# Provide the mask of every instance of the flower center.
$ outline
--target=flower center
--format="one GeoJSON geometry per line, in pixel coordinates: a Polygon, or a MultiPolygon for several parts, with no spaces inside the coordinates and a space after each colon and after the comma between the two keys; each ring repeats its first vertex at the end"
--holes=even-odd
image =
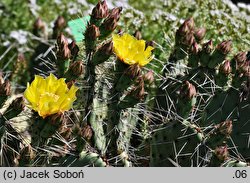
{"type": "Polygon", "coordinates": [[[40,102],[44,104],[42,105],[48,105],[48,103],[50,103],[57,102],[59,98],[59,96],[55,94],[47,92],[43,92],[45,93],[41,94],[40,98],[40,102]]]}
{"type": "Polygon", "coordinates": [[[59,96],[55,94],[48,92],[44,92],[46,93],[41,94],[41,97],[45,96],[54,98],[56,101],[59,99],[59,96]]]}

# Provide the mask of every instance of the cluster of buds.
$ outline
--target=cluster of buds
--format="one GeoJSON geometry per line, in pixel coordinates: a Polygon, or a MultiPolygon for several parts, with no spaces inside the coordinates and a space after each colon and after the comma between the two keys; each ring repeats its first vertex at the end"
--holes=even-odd
{"type": "MultiPolygon", "coordinates": [[[[109,13],[109,9],[105,0],[103,1],[99,1],[97,5],[93,8],[90,21],[85,32],[85,42],[86,50],[87,54],[88,54],[96,49],[96,42],[98,38],[102,38],[101,39],[105,38],[114,31],[120,18],[120,16],[122,9],[121,7],[112,9],[109,13]]],[[[99,63],[99,61],[96,62],[99,63]]],[[[106,47],[108,46],[107,44],[106,47]]]]}
{"type": "Polygon", "coordinates": [[[111,10],[107,18],[105,19],[100,28],[101,33],[101,37],[104,38],[116,29],[118,22],[119,21],[122,9],[121,7],[117,7],[119,8],[115,8],[111,10]]]}
{"type": "Polygon", "coordinates": [[[194,33],[194,28],[195,26],[193,18],[190,18],[184,21],[184,22],[177,31],[176,34],[176,39],[178,46],[179,44],[181,45],[185,45],[189,47],[195,42],[194,33]]]}
{"type": "Polygon", "coordinates": [[[67,38],[61,33],[57,39],[57,48],[58,46],[57,55],[57,64],[59,75],[59,77],[65,77],[68,79],[75,77],[72,79],[76,79],[76,77],[79,77],[83,72],[83,67],[82,62],[78,61],[75,61],[78,55],[79,49],[80,48],[76,45],[75,41],[72,41],[69,45],[67,38]],[[72,60],[71,66],[70,64],[70,60],[72,60]]]}
{"type": "Polygon", "coordinates": [[[212,51],[212,50],[211,46],[212,42],[207,42],[209,43],[203,44],[203,49],[200,49],[198,43],[201,43],[206,33],[206,29],[204,28],[196,28],[195,25],[194,20],[193,18],[189,18],[183,22],[179,28],[176,33],[176,58],[178,59],[182,59],[186,57],[186,52],[191,54],[189,54],[188,66],[194,67],[198,67],[200,61],[202,66],[207,66],[209,56],[212,51]]]}
{"type": "Polygon", "coordinates": [[[177,34],[184,36],[184,35],[188,34],[188,33],[193,31],[195,26],[194,19],[192,18],[188,18],[190,19],[185,20],[178,30],[177,29],[177,34]]]}
{"type": "Polygon", "coordinates": [[[191,82],[186,81],[185,82],[181,89],[180,93],[182,97],[187,99],[190,100],[194,98],[197,94],[195,86],[190,83],[191,82]]]}

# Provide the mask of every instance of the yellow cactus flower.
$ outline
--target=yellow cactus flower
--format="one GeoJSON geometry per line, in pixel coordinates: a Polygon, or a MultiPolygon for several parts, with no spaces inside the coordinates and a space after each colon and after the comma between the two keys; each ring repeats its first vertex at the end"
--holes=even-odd
{"type": "Polygon", "coordinates": [[[150,62],[153,58],[152,53],[151,53],[154,48],[152,46],[148,46],[146,49],[146,44],[144,40],[138,40],[134,37],[126,33],[122,34],[124,35],[113,34],[112,38],[113,38],[114,51],[116,55],[120,60],[129,65],[137,64],[141,66],[144,66],[150,62]]]}
{"type": "Polygon", "coordinates": [[[73,85],[69,90],[65,82],[65,78],[58,79],[52,74],[51,73],[48,77],[44,78],[40,76],[36,75],[35,74],[35,78],[31,84],[27,83],[27,88],[24,93],[25,98],[27,99],[29,103],[28,107],[29,107],[38,112],[39,115],[44,118],[47,116],[58,113],[61,113],[70,109],[71,108],[73,103],[76,99],[76,92],[78,89],[77,87],[73,85]]]}

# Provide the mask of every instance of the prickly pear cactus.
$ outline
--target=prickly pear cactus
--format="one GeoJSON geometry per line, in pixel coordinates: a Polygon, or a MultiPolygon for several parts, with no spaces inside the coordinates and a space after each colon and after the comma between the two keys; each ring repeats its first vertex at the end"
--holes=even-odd
{"type": "MultiPolygon", "coordinates": [[[[240,53],[231,60],[226,59],[232,49],[232,41],[224,41],[214,47],[211,40],[207,42],[201,41],[205,35],[205,28],[197,29],[193,20],[192,18],[185,21],[176,32],[176,41],[174,50],[165,66],[163,73],[165,77],[162,81],[162,85],[158,92],[158,97],[156,97],[156,111],[162,115],[154,121],[157,123],[166,123],[166,127],[154,133],[151,142],[151,166],[207,166],[205,162],[196,157],[201,157],[208,162],[212,161],[210,155],[218,147],[223,145],[228,147],[233,150],[228,150],[230,155],[237,159],[244,161],[248,160],[250,151],[247,140],[249,131],[248,124],[249,117],[247,113],[249,103],[248,94],[248,86],[249,62],[245,52],[240,53]],[[227,129],[225,133],[219,130],[223,126],[227,129]],[[175,121],[174,123],[169,123],[167,119],[171,119],[175,121]],[[196,138],[200,134],[203,138],[196,138]],[[205,144],[210,148],[204,148],[205,144]],[[190,124],[185,127],[183,124],[190,124]],[[175,67],[182,65],[182,67],[175,67]],[[158,161],[153,160],[158,159],[158,161]]],[[[221,161],[220,166],[224,163],[221,161]]]]}
{"type": "Polygon", "coordinates": [[[231,90],[217,94],[213,98],[205,109],[203,119],[201,122],[201,126],[205,125],[209,125],[216,124],[220,121],[223,121],[228,119],[232,120],[233,124],[233,130],[231,136],[231,141],[228,146],[232,148],[232,153],[237,157],[243,157],[248,160],[250,156],[250,149],[248,143],[248,135],[250,127],[248,122],[250,118],[248,111],[249,111],[249,99],[240,102],[241,97],[240,92],[232,88],[231,90]]]}
{"type": "Polygon", "coordinates": [[[50,26],[42,17],[35,20],[32,32],[32,55],[25,50],[19,51],[18,58],[15,63],[1,62],[7,53],[9,58],[8,48],[4,55],[0,57],[0,66],[4,65],[4,74],[0,74],[0,165],[5,166],[87,166],[93,167],[122,166],[128,167],[135,166],[208,166],[241,167],[249,165],[250,155],[249,139],[250,129],[249,115],[250,67],[250,53],[247,49],[249,22],[243,22],[239,15],[230,20],[226,13],[231,13],[225,0],[217,0],[213,2],[207,0],[187,3],[182,0],[177,2],[157,0],[150,3],[146,1],[130,1],[126,8],[118,7],[110,8],[105,0],[101,0],[95,5],[89,15],[82,18],[88,22],[81,24],[83,40],[76,40],[68,31],[66,17],[60,15],[50,26]],[[146,12],[150,12],[150,16],[133,8],[130,3],[146,12]],[[5,71],[6,67],[13,68],[13,72],[5,71]],[[244,50],[240,50],[241,40],[244,50]],[[191,15],[195,17],[182,20],[191,15]],[[212,22],[216,18],[222,21],[212,22]],[[141,38],[146,38],[153,41],[146,41],[141,38]],[[27,83],[27,87],[18,87],[27,83]]]}
{"type": "Polygon", "coordinates": [[[22,96],[18,96],[10,97],[11,93],[12,93],[10,83],[9,81],[4,79],[2,73],[0,76],[0,108],[1,106],[0,115],[0,145],[1,149],[0,158],[1,159],[0,164],[3,166],[14,166],[18,165],[17,159],[18,155],[18,153],[21,149],[21,146],[24,145],[21,137],[18,132],[11,124],[10,119],[16,117],[21,113],[25,106],[24,105],[24,99],[22,96]]]}

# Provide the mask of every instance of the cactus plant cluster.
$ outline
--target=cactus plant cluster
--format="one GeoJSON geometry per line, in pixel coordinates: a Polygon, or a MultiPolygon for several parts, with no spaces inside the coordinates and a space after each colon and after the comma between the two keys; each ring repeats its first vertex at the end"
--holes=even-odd
{"type": "Polygon", "coordinates": [[[232,48],[232,40],[227,40],[223,41],[214,47],[212,40],[204,41],[206,28],[196,28],[193,18],[185,20],[176,33],[176,40],[175,47],[168,61],[165,65],[163,73],[162,86],[160,87],[156,101],[157,104],[155,110],[162,115],[155,121],[159,124],[164,123],[160,130],[156,129],[152,139],[151,148],[151,164],[158,166],[227,166],[228,162],[235,158],[239,161],[247,161],[249,158],[249,148],[247,139],[249,131],[247,107],[249,103],[249,99],[246,94],[249,80],[249,60],[247,52],[239,52],[231,61],[227,57],[232,48]]]}
{"type": "Polygon", "coordinates": [[[40,17],[35,21],[33,27],[33,34],[39,38],[47,41],[38,44],[33,55],[30,60],[20,54],[15,65],[15,70],[10,78],[13,83],[29,82],[24,91],[20,89],[13,89],[7,75],[0,74],[0,154],[1,166],[97,166],[101,167],[114,166],[249,166],[250,156],[249,136],[250,132],[249,111],[250,54],[249,50],[243,50],[234,56],[232,52],[234,40],[225,40],[215,45],[212,39],[206,40],[207,27],[197,27],[194,18],[189,18],[183,22],[175,33],[175,42],[170,55],[159,70],[158,58],[162,56],[163,47],[159,48],[156,42],[143,40],[140,30],[134,30],[134,37],[127,33],[121,28],[119,23],[123,10],[122,6],[109,9],[107,2],[103,0],[98,2],[93,8],[81,43],[76,43],[65,30],[66,21],[61,15],[55,20],[53,30],[48,31],[45,23],[40,17]],[[26,126],[21,128],[21,123],[26,126]]]}

